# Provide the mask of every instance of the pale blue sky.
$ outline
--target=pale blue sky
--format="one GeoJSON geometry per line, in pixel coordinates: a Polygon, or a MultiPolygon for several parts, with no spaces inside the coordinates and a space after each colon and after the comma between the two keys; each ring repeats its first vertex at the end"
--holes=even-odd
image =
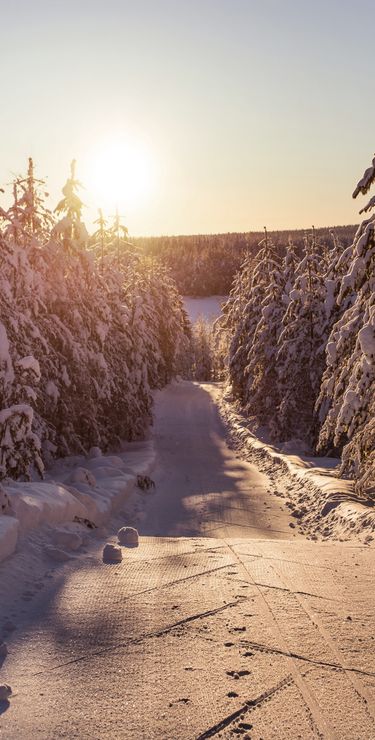
{"type": "Polygon", "coordinates": [[[72,158],[78,158],[78,172],[88,189],[82,197],[91,207],[87,219],[92,218],[95,190],[90,183],[91,162],[107,143],[121,138],[146,151],[152,165],[152,187],[134,203],[120,193],[118,200],[132,234],[188,233],[281,228],[291,228],[357,222],[359,205],[350,198],[354,185],[371,158],[375,147],[373,77],[373,30],[375,26],[375,3],[369,0],[314,0],[189,0],[123,0],[89,1],[19,0],[16,4],[0,0],[1,27],[0,66],[2,73],[0,120],[0,184],[10,181],[12,172],[24,171],[28,155],[33,155],[40,175],[47,175],[53,205],[57,200],[72,158]]]}

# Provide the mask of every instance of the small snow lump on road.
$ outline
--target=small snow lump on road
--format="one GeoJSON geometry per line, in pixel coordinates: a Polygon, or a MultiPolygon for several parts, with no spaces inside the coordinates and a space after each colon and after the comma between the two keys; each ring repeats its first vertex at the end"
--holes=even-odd
{"type": "Polygon", "coordinates": [[[138,546],[139,542],[139,537],[138,532],[135,528],[131,527],[121,527],[118,532],[118,539],[121,545],[129,546],[134,547],[138,546]]]}
{"type": "Polygon", "coordinates": [[[103,562],[122,562],[122,552],[121,548],[117,545],[111,543],[107,543],[103,549],[103,562]]]}

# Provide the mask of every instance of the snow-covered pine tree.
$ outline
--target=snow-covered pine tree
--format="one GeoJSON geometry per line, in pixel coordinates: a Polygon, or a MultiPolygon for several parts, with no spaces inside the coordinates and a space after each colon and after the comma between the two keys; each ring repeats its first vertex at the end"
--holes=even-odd
{"type": "Polygon", "coordinates": [[[88,239],[87,229],[82,221],[82,213],[83,203],[78,194],[78,191],[82,186],[81,182],[76,178],[76,160],[73,159],[70,166],[70,176],[63,187],[62,192],[64,197],[60,200],[55,209],[57,216],[63,215],[54,228],[53,234],[61,239],[67,252],[76,249],[79,251],[87,245],[88,239]]]}
{"type": "Polygon", "coordinates": [[[250,363],[253,343],[255,332],[260,316],[260,308],[265,294],[270,284],[273,271],[279,269],[280,259],[265,229],[265,238],[260,244],[260,249],[255,257],[249,283],[244,288],[241,284],[241,276],[237,279],[240,286],[239,294],[244,300],[231,344],[229,358],[229,370],[234,396],[239,399],[242,405],[247,406],[251,403],[250,390],[253,380],[250,363]]]}
{"type": "Polygon", "coordinates": [[[211,381],[213,374],[213,362],[212,331],[211,325],[202,317],[198,317],[193,326],[193,352],[194,356],[193,367],[193,378],[198,381],[211,381]]]}
{"type": "Polygon", "coordinates": [[[171,380],[177,371],[177,357],[190,333],[189,324],[182,300],[178,293],[176,286],[170,275],[169,271],[156,260],[144,258],[140,264],[146,285],[146,291],[152,303],[153,311],[153,324],[155,329],[160,355],[157,371],[157,387],[162,387],[171,380]]]}
{"type": "Polygon", "coordinates": [[[19,176],[14,180],[13,187],[14,202],[7,212],[8,219],[14,230],[17,229],[17,239],[18,243],[33,245],[33,239],[39,239],[39,241],[45,241],[48,237],[54,222],[53,216],[49,209],[45,206],[45,198],[49,195],[44,189],[46,184],[44,180],[35,177],[33,159],[29,156],[27,175],[24,177],[19,176]]]}
{"type": "Polygon", "coordinates": [[[44,204],[43,181],[35,179],[33,161],[29,159],[27,176],[17,177],[13,185],[13,202],[7,211],[2,210],[2,228],[0,262],[1,361],[0,376],[0,439],[1,475],[29,477],[31,462],[42,474],[41,445],[43,425],[37,411],[39,397],[43,392],[40,386],[40,365],[37,358],[41,354],[46,355],[46,344],[41,332],[41,318],[45,310],[45,272],[46,262],[43,253],[43,242],[46,238],[53,219],[49,211],[44,204]]]}
{"type": "Polygon", "coordinates": [[[255,330],[249,360],[248,374],[252,381],[248,396],[248,410],[251,415],[256,417],[259,424],[268,426],[272,436],[276,425],[279,405],[281,400],[279,396],[277,355],[279,338],[282,328],[282,322],[289,300],[289,294],[293,286],[297,257],[293,245],[289,242],[289,248],[286,253],[280,267],[276,261],[273,266],[270,277],[270,282],[265,292],[261,305],[261,315],[255,330]]]}
{"type": "Polygon", "coordinates": [[[218,342],[223,347],[226,357],[226,364],[228,367],[231,354],[231,345],[235,343],[237,347],[241,344],[240,337],[236,335],[239,330],[245,303],[245,295],[249,295],[253,267],[252,256],[248,254],[235,277],[228,299],[222,308],[222,314],[214,323],[214,328],[215,336],[218,336],[218,342]]]}
{"type": "Polygon", "coordinates": [[[327,332],[327,321],[325,309],[325,288],[324,277],[321,273],[321,258],[313,235],[305,240],[305,254],[296,269],[295,285],[289,294],[289,302],[282,323],[282,330],[279,336],[277,357],[278,387],[280,402],[274,432],[279,440],[288,440],[294,438],[300,438],[310,443],[314,440],[315,429],[314,408],[319,389],[324,366],[324,351],[327,332]]]}
{"type": "MultiPolygon", "coordinates": [[[[328,340],[326,353],[327,367],[323,377],[319,398],[317,403],[322,424],[318,444],[319,452],[342,451],[342,471],[358,479],[357,489],[375,495],[374,485],[375,473],[375,428],[374,419],[375,375],[375,239],[374,234],[375,212],[370,217],[363,221],[356,233],[353,244],[344,253],[338,267],[346,266],[345,273],[340,279],[340,285],[337,297],[337,309],[340,317],[333,327],[328,340]]],[[[375,157],[371,166],[366,170],[352,196],[357,197],[359,193],[366,194],[375,179],[375,157]]],[[[375,196],[359,212],[369,212],[375,205],[375,196]]]]}

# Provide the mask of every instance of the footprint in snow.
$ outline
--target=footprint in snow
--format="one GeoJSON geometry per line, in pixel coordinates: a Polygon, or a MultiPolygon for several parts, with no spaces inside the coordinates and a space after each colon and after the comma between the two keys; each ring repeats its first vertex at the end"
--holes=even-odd
{"type": "Polygon", "coordinates": [[[11,620],[7,620],[3,625],[3,631],[6,632],[12,632],[16,630],[16,626],[11,620]]]}
{"type": "Polygon", "coordinates": [[[170,708],[175,705],[178,704],[183,703],[181,704],[186,704],[190,703],[190,699],[188,698],[181,698],[173,702],[169,702],[169,706],[170,708]]]}
{"type": "Polygon", "coordinates": [[[226,671],[226,674],[236,680],[244,676],[250,675],[250,671],[246,670],[241,670],[237,671],[231,670],[233,671],[226,671]]]}
{"type": "Polygon", "coordinates": [[[11,696],[12,695],[12,691],[11,687],[7,684],[3,683],[5,684],[0,684],[0,702],[7,702],[11,696]]]}
{"type": "Polygon", "coordinates": [[[32,599],[35,594],[35,592],[29,591],[24,591],[22,595],[22,600],[27,601],[33,600],[32,599]]]}

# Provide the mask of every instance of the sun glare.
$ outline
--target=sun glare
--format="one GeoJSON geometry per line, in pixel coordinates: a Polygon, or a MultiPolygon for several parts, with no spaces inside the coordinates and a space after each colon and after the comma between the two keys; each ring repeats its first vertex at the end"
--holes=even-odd
{"type": "Polygon", "coordinates": [[[121,139],[113,140],[106,145],[95,150],[89,162],[87,176],[85,184],[96,206],[105,209],[113,209],[117,208],[126,210],[138,208],[148,198],[153,188],[155,176],[153,157],[145,146],[136,141],[132,142],[121,139]]]}

